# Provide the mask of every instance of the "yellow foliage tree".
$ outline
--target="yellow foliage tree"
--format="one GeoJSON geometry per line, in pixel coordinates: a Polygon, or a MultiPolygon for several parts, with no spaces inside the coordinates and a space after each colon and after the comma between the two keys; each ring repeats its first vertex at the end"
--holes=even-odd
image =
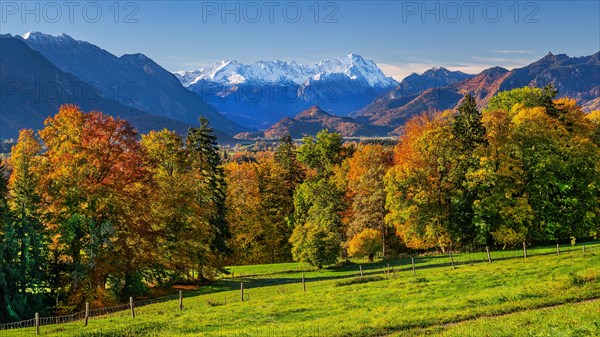
{"type": "Polygon", "coordinates": [[[369,228],[365,228],[365,229],[353,237],[350,241],[348,245],[348,252],[351,257],[368,257],[369,262],[372,262],[375,254],[381,250],[383,244],[382,235],[381,231],[375,229],[369,228]]]}

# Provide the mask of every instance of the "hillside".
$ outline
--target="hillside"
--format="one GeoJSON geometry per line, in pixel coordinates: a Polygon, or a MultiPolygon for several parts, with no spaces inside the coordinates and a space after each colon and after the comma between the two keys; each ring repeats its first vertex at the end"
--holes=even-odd
{"type": "MultiPolygon", "coordinates": [[[[491,251],[492,264],[486,261],[485,253],[452,255],[457,268],[452,268],[448,255],[429,255],[415,257],[415,276],[412,271],[410,258],[361,265],[364,275],[360,276],[359,265],[353,264],[319,271],[299,263],[229,267],[230,273],[214,284],[184,295],[182,312],[176,300],[136,308],[136,318],[132,319],[128,310],[107,317],[93,318],[85,328],[82,322],[43,326],[39,329],[44,336],[112,336],[116,335],[143,336],[378,336],[386,335],[401,336],[508,336],[518,330],[531,335],[554,335],[558,331],[566,335],[594,336],[600,333],[599,322],[600,302],[596,300],[600,295],[600,275],[597,266],[600,261],[600,244],[586,242],[586,253],[582,249],[582,245],[563,247],[560,256],[556,255],[554,246],[528,250],[528,258],[522,258],[522,250],[491,251]],[[244,302],[240,301],[240,282],[244,282],[244,302]],[[306,277],[306,292],[302,291],[301,277],[306,277]]],[[[33,328],[3,331],[3,337],[20,336],[34,333],[33,328]]]]}
{"type": "Polygon", "coordinates": [[[385,127],[375,126],[363,124],[349,117],[341,117],[329,114],[316,105],[291,118],[287,117],[281,120],[263,132],[243,133],[236,135],[235,138],[242,139],[251,139],[262,138],[271,140],[275,140],[289,134],[294,138],[300,138],[306,135],[314,135],[322,129],[327,129],[338,132],[344,137],[373,136],[384,135],[391,130],[385,127]]]}

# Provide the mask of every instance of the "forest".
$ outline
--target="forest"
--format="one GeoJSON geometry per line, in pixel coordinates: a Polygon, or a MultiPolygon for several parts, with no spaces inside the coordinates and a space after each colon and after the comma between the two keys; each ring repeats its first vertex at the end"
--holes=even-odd
{"type": "Polygon", "coordinates": [[[209,282],[231,265],[302,261],[321,268],[352,258],[369,259],[392,257],[414,251],[468,250],[491,245],[507,248],[527,243],[570,241],[600,235],[600,111],[584,113],[573,98],[561,97],[551,86],[542,89],[527,87],[499,93],[482,108],[467,92],[456,111],[426,112],[408,119],[395,145],[374,141],[345,141],[340,134],[325,130],[297,141],[285,136],[272,148],[261,151],[221,148],[206,118],[184,136],[165,129],[141,135],[127,121],[96,112],[84,112],[77,106],[64,104],[39,132],[23,129],[15,146],[0,168],[0,297],[0,322],[29,318],[32,312],[63,313],[79,309],[87,300],[97,307],[172,285],[209,282]]]}

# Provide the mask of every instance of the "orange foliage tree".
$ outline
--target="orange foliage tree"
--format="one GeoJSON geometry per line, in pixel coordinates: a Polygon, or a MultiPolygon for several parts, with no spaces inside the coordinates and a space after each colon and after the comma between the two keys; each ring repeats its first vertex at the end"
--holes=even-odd
{"type": "Polygon", "coordinates": [[[46,149],[40,167],[40,180],[39,189],[45,212],[44,217],[47,227],[54,233],[52,249],[55,260],[54,277],[63,279],[63,295],[70,298],[69,303],[80,303],[85,299],[106,300],[105,286],[109,281],[116,294],[132,293],[136,282],[136,270],[149,261],[143,252],[150,251],[152,237],[145,208],[145,201],[147,194],[146,183],[150,176],[144,168],[144,157],[134,129],[127,121],[116,119],[98,112],[84,113],[76,106],[66,105],[61,107],[57,115],[46,120],[44,129],[39,132],[46,149]]]}
{"type": "Polygon", "coordinates": [[[349,199],[350,209],[349,223],[347,229],[347,238],[349,242],[359,233],[368,228],[377,229],[382,236],[382,252],[385,256],[385,241],[394,237],[394,233],[389,231],[392,227],[387,225],[384,218],[387,212],[385,208],[386,193],[384,183],[384,177],[388,169],[392,163],[392,154],[390,150],[381,145],[370,145],[360,145],[351,157],[347,160],[348,164],[348,169],[346,174],[347,184],[347,195],[349,199]]]}
{"type": "Polygon", "coordinates": [[[394,151],[394,160],[395,164],[388,172],[385,178],[387,197],[386,206],[389,212],[386,217],[387,223],[395,227],[398,235],[407,247],[418,249],[437,247],[444,249],[450,244],[449,226],[452,183],[450,179],[450,174],[453,168],[452,151],[453,147],[452,142],[451,122],[448,112],[433,114],[425,114],[417,116],[408,121],[404,129],[404,133],[394,151]]]}

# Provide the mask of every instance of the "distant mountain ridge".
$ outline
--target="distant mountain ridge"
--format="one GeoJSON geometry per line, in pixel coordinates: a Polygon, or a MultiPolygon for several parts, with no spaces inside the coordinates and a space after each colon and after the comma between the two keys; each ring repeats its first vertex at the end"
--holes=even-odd
{"type": "MultiPolygon", "coordinates": [[[[458,71],[451,71],[442,67],[440,68],[433,68],[428,70],[421,74],[414,73],[406,77],[402,81],[397,87],[378,97],[372,102],[354,114],[357,119],[365,123],[371,123],[371,120],[378,120],[379,113],[399,108],[409,103],[423,93],[434,88],[444,87],[475,76],[458,71]]],[[[391,123],[389,119],[385,123],[391,123]]],[[[383,122],[379,125],[386,125],[383,122]]]]}
{"type": "Polygon", "coordinates": [[[459,81],[455,77],[451,83],[443,85],[444,81],[439,81],[440,85],[435,85],[415,93],[405,89],[404,81],[395,89],[378,97],[371,103],[363,108],[355,115],[357,120],[367,124],[394,127],[402,126],[405,121],[414,115],[427,111],[438,111],[455,108],[465,93],[469,92],[474,95],[480,108],[485,106],[491,97],[499,92],[525,86],[543,87],[550,84],[557,88],[561,97],[568,96],[577,100],[585,109],[590,110],[600,108],[600,52],[593,55],[581,57],[570,57],[564,54],[554,55],[550,53],[541,59],[524,67],[510,70],[499,67],[489,68],[474,76],[468,75],[459,81]]]}
{"type": "Polygon", "coordinates": [[[384,127],[363,124],[351,118],[336,116],[329,114],[318,106],[314,106],[301,112],[294,117],[287,117],[283,119],[263,132],[240,133],[234,138],[243,139],[259,139],[276,140],[288,134],[293,138],[300,138],[307,135],[313,135],[323,129],[338,132],[345,137],[370,136],[379,136],[387,134],[391,129],[384,127]]]}
{"type": "Polygon", "coordinates": [[[559,96],[571,96],[588,111],[600,108],[600,51],[590,56],[576,57],[551,53],[524,67],[508,70],[501,67],[492,67],[474,75],[436,67],[419,74],[411,74],[399,83],[383,73],[375,63],[354,54],[310,64],[276,61],[261,61],[251,64],[242,64],[236,61],[223,61],[199,70],[172,74],[143,54],[128,54],[118,57],[88,42],[76,40],[65,34],[54,36],[34,32],[19,36],[3,35],[1,55],[3,101],[0,107],[0,137],[13,136],[23,127],[40,128],[46,116],[54,115],[62,103],[76,103],[87,111],[94,109],[130,120],[142,132],[166,127],[184,133],[189,126],[196,125],[198,116],[205,115],[222,139],[231,143],[235,134],[238,139],[276,139],[288,132],[295,137],[314,134],[324,127],[348,137],[396,135],[408,118],[423,112],[454,109],[466,92],[473,93],[481,109],[498,92],[525,86],[542,87],[551,83],[559,90],[559,96]],[[19,90],[50,86],[58,87],[55,101],[18,94],[19,90]],[[264,131],[254,132],[253,127],[264,131]]]}
{"type": "Polygon", "coordinates": [[[317,104],[325,111],[341,116],[345,116],[371,102],[374,98],[399,84],[393,78],[385,76],[376,64],[355,54],[351,54],[335,59],[325,60],[312,64],[303,64],[295,62],[271,61],[261,61],[251,64],[243,64],[237,61],[222,61],[196,71],[182,72],[175,73],[183,85],[197,94],[228,117],[241,124],[259,128],[266,128],[284,117],[291,117],[300,111],[317,104]]]}
{"type": "Polygon", "coordinates": [[[460,71],[451,71],[443,67],[434,67],[421,74],[413,73],[402,80],[398,87],[393,90],[395,92],[400,95],[408,95],[418,93],[431,88],[446,86],[474,76],[474,75],[467,74],[460,71]]]}
{"type": "Polygon", "coordinates": [[[116,101],[102,96],[101,92],[95,87],[83,82],[73,75],[62,71],[38,52],[31,49],[24,42],[9,35],[1,35],[0,40],[0,75],[2,103],[0,107],[0,138],[16,138],[20,129],[29,128],[37,130],[41,129],[46,118],[57,113],[61,104],[75,104],[79,106],[85,111],[98,110],[113,116],[129,120],[139,131],[144,132],[161,129],[166,127],[181,132],[186,132],[187,124],[162,116],[153,115],[141,110],[126,106],[116,101]]]}
{"type": "Polygon", "coordinates": [[[104,96],[115,100],[123,104],[146,112],[150,114],[168,117],[192,125],[196,124],[199,116],[203,115],[209,119],[213,127],[233,135],[249,129],[230,121],[205,102],[198,96],[191,93],[183,87],[175,76],[149,58],[142,54],[125,55],[118,57],[91,43],[77,40],[65,34],[54,36],[36,32],[31,32],[20,36],[15,36],[24,42],[31,48],[39,52],[51,62],[63,71],[74,75],[84,82],[96,85],[104,96]]]}

